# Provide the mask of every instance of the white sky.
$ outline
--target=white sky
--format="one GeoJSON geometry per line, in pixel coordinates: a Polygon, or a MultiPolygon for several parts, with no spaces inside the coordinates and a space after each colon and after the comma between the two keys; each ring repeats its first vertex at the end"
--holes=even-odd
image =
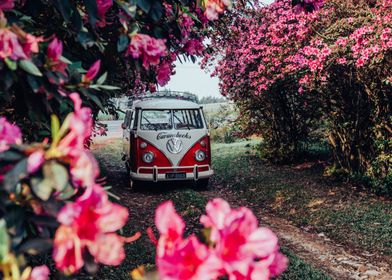
{"type": "MultiPolygon", "coordinates": [[[[168,84],[163,88],[158,88],[161,90],[165,88],[175,91],[187,91],[198,95],[199,98],[212,95],[218,97],[220,96],[217,77],[212,78],[209,73],[207,73],[199,67],[198,62],[194,63],[190,62],[182,62],[176,61],[176,74],[172,76],[168,84]]],[[[264,4],[270,4],[275,0],[263,0],[264,4]]]]}

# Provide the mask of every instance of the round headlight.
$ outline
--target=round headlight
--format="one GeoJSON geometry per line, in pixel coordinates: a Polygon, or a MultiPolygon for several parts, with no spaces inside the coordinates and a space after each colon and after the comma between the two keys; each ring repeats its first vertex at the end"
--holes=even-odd
{"type": "Polygon", "coordinates": [[[143,154],[142,159],[145,163],[151,163],[154,159],[154,154],[151,152],[147,152],[143,154]]]}
{"type": "Polygon", "coordinates": [[[205,152],[204,152],[201,150],[197,150],[195,154],[195,157],[197,161],[201,161],[205,160],[206,157],[205,152]]]}

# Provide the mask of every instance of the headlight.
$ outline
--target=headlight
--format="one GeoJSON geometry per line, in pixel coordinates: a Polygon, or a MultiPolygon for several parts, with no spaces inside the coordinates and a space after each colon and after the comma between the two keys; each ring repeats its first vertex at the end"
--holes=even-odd
{"type": "Polygon", "coordinates": [[[197,150],[195,154],[195,157],[197,161],[201,161],[205,160],[206,157],[205,152],[204,152],[201,150],[197,150]]]}
{"type": "Polygon", "coordinates": [[[154,154],[151,152],[147,152],[143,154],[142,159],[145,163],[151,163],[154,159],[154,154]]]}

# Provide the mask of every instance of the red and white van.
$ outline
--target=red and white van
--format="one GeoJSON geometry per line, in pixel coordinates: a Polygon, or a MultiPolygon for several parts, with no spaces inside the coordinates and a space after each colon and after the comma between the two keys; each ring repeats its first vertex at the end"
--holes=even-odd
{"type": "Polygon", "coordinates": [[[142,181],[152,181],[193,180],[200,186],[207,186],[209,178],[214,174],[211,165],[211,155],[209,131],[200,105],[189,101],[173,99],[153,99],[134,101],[131,109],[127,109],[123,127],[123,158],[126,162],[127,171],[133,185],[138,184],[142,181]]]}

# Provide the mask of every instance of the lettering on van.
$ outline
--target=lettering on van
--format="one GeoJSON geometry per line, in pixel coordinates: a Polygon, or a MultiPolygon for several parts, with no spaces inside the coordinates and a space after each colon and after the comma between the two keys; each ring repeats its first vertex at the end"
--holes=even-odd
{"type": "Polygon", "coordinates": [[[177,132],[175,135],[175,133],[159,132],[156,139],[158,140],[174,138],[182,138],[191,139],[191,136],[187,133],[183,133],[177,132]]]}

